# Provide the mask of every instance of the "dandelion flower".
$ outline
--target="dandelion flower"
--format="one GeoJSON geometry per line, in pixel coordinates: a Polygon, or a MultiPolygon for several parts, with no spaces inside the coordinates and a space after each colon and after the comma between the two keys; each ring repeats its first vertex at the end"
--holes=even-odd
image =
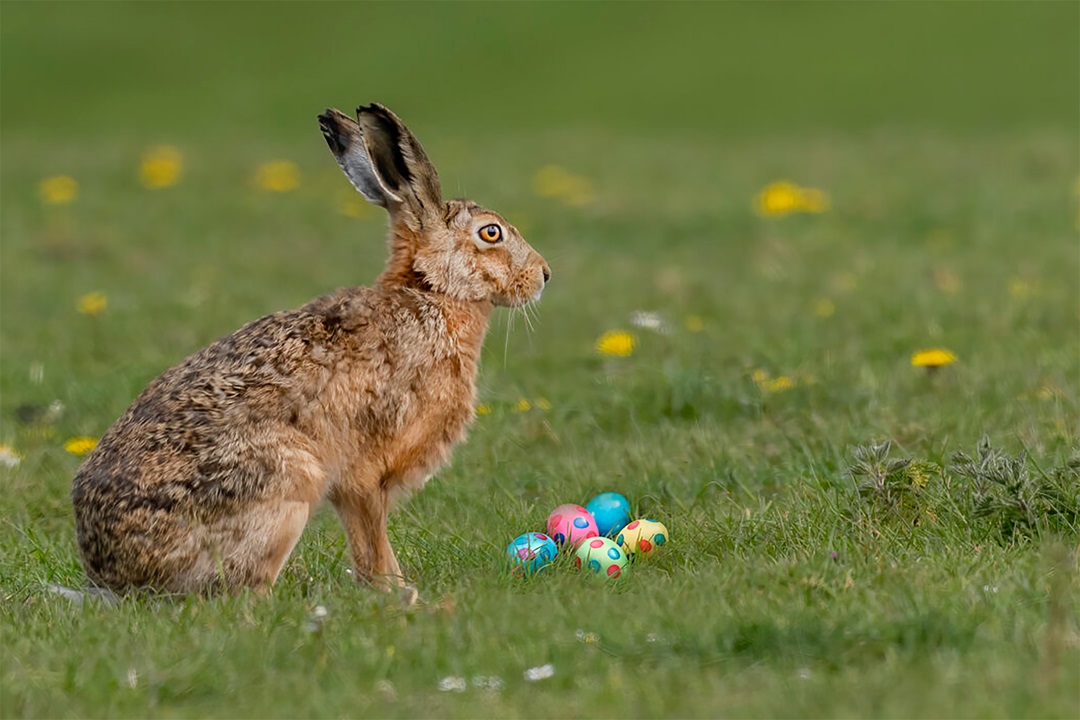
{"type": "Polygon", "coordinates": [[[1030,297],[1033,293],[1033,288],[1032,284],[1023,279],[1018,277],[1013,277],[1008,284],[1008,291],[1011,296],[1017,299],[1022,300],[1030,297]]]}
{"type": "Polygon", "coordinates": [[[696,333],[704,331],[705,323],[703,318],[697,315],[691,315],[685,318],[685,326],[688,331],[696,333]]]}
{"type": "Polygon", "coordinates": [[[162,145],[151,148],[143,155],[139,173],[140,182],[145,187],[152,189],[166,188],[178,182],[182,171],[182,155],[177,148],[167,145],[162,145]]]}
{"type": "Polygon", "coordinates": [[[22,455],[9,446],[5,445],[0,445],[0,466],[11,468],[18,466],[22,460],[22,455]]]}
{"type": "Polygon", "coordinates": [[[836,308],[834,302],[827,298],[821,298],[814,303],[814,314],[822,318],[827,318],[835,314],[836,308]]]}
{"type": "Polygon", "coordinates": [[[771,183],[764,188],[756,197],[754,204],[755,212],[764,217],[781,216],[797,212],[803,212],[815,214],[823,213],[829,209],[830,203],[828,195],[820,189],[800,186],[790,181],[783,180],[771,183]]]}
{"type": "Polygon", "coordinates": [[[476,406],[476,415],[490,415],[493,409],[490,404],[481,404],[476,406]]]}
{"type": "Polygon", "coordinates": [[[522,398],[517,401],[514,407],[514,412],[521,413],[529,411],[532,407],[532,403],[526,398],[522,398]]]}
{"type": "Polygon", "coordinates": [[[99,291],[94,291],[80,297],[77,302],[77,311],[81,314],[91,316],[96,316],[100,315],[106,310],[107,304],[107,298],[105,294],[99,291]]]}
{"type": "Polygon", "coordinates": [[[299,170],[295,163],[285,160],[267,162],[259,167],[255,176],[255,185],[261,189],[273,192],[287,192],[293,190],[299,186],[299,170]]]}
{"type": "Polygon", "coordinates": [[[78,192],[78,183],[74,178],[64,175],[45,178],[39,185],[39,196],[44,204],[61,205],[71,203],[76,199],[78,192]]]}
{"type": "Polygon", "coordinates": [[[552,405],[550,401],[543,397],[539,397],[535,399],[534,403],[537,408],[544,411],[549,411],[552,409],[552,405]]]}
{"type": "Polygon", "coordinates": [[[911,365],[914,367],[923,367],[932,369],[953,363],[957,360],[957,356],[949,350],[938,348],[919,351],[913,354],[911,358],[911,365]]]}
{"type": "Polygon", "coordinates": [[[597,633],[593,632],[587,632],[581,629],[575,631],[575,636],[579,642],[587,644],[595,644],[599,642],[599,637],[597,633]]]}
{"type": "Polygon", "coordinates": [[[84,436],[79,436],[68,439],[64,444],[64,448],[66,452],[79,456],[85,455],[95,448],[98,442],[96,439],[84,436]]]}
{"type": "Polygon", "coordinates": [[[771,378],[769,374],[763,369],[757,369],[752,374],[752,379],[761,391],[767,393],[775,393],[790,389],[795,387],[795,382],[790,376],[782,375],[776,378],[771,378]]]}
{"type": "Polygon", "coordinates": [[[769,184],[758,195],[755,202],[755,209],[758,214],[765,217],[785,215],[796,211],[799,207],[800,200],[799,187],[793,183],[786,181],[780,181],[769,184]]]}
{"type": "Polygon", "coordinates": [[[631,355],[636,344],[636,339],[634,335],[622,330],[609,330],[599,337],[595,345],[597,351],[604,355],[622,357],[626,357],[631,355]]]}

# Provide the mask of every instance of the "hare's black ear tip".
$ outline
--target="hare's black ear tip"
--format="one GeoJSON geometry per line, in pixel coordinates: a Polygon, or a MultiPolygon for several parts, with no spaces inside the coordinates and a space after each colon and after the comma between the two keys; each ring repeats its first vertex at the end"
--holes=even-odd
{"type": "Polygon", "coordinates": [[[393,115],[386,106],[376,102],[373,102],[367,106],[362,105],[356,108],[356,114],[357,118],[365,114],[378,115],[386,116],[387,115],[393,115]]]}

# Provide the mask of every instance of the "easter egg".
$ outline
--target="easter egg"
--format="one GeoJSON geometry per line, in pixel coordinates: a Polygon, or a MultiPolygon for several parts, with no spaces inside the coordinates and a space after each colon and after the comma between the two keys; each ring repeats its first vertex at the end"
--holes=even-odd
{"type": "Polygon", "coordinates": [[[659,550],[667,541],[669,536],[667,528],[661,523],[655,520],[646,518],[632,521],[621,530],[616,537],[616,543],[626,553],[630,560],[635,561],[642,558],[658,554],[659,550]]]}
{"type": "Polygon", "coordinates": [[[574,504],[564,504],[555,508],[549,516],[547,522],[547,531],[549,536],[559,545],[569,544],[575,547],[582,541],[588,538],[597,537],[599,533],[594,519],[584,507],[574,504]]]}
{"type": "Polygon", "coordinates": [[[515,575],[531,575],[552,562],[558,553],[558,549],[554,541],[543,533],[530,532],[521,535],[514,539],[507,548],[506,554],[515,575]]]}
{"type": "Polygon", "coordinates": [[[620,576],[628,561],[626,554],[610,538],[602,537],[596,537],[583,541],[576,552],[575,563],[582,570],[596,575],[605,579],[614,579],[620,576]]]}
{"type": "Polygon", "coordinates": [[[630,520],[630,504],[624,496],[615,492],[606,492],[598,495],[588,502],[584,508],[594,517],[600,535],[612,536],[624,527],[630,520]]]}

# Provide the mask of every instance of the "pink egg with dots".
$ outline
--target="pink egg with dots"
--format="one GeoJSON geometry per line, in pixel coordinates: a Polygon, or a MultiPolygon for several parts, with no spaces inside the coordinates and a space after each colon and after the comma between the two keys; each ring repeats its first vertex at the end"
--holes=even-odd
{"type": "Polygon", "coordinates": [[[584,540],[597,537],[599,533],[594,518],[584,507],[576,504],[563,504],[554,509],[547,519],[547,533],[559,546],[568,545],[576,547],[584,540]]]}

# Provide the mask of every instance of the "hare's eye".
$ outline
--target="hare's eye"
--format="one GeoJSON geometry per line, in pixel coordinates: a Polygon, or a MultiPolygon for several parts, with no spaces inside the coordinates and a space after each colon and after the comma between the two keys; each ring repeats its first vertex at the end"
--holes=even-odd
{"type": "Polygon", "coordinates": [[[478,231],[481,239],[485,242],[493,244],[499,242],[502,237],[502,230],[500,226],[496,224],[490,224],[483,227],[478,231]]]}

